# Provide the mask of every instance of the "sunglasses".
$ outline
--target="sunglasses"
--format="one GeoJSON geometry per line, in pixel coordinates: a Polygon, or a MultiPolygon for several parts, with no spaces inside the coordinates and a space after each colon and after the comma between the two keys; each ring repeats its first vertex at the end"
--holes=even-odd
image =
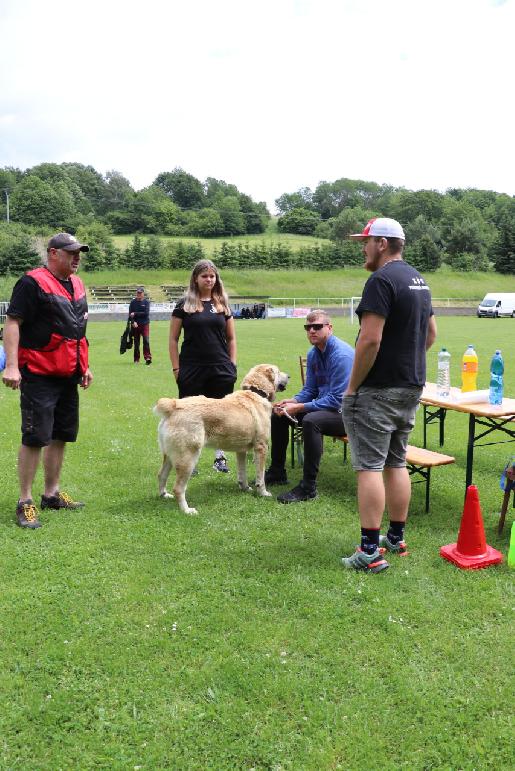
{"type": "Polygon", "coordinates": [[[305,324],[303,328],[307,331],[313,330],[316,331],[320,331],[323,327],[328,325],[325,323],[313,323],[309,324],[305,324]]]}

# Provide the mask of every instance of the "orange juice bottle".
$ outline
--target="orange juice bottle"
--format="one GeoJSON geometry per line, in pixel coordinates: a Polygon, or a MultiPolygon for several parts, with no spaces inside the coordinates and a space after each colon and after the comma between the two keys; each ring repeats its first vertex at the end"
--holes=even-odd
{"type": "Polygon", "coordinates": [[[462,392],[474,391],[477,390],[478,358],[476,353],[472,345],[469,345],[464,354],[462,360],[462,392]]]}

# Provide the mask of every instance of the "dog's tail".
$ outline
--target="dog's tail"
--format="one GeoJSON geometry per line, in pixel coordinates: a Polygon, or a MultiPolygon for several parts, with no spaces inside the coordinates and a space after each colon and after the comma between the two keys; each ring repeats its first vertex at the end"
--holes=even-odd
{"type": "Polygon", "coordinates": [[[163,417],[168,417],[176,408],[176,399],[166,398],[160,398],[157,403],[153,409],[154,414],[163,417]]]}

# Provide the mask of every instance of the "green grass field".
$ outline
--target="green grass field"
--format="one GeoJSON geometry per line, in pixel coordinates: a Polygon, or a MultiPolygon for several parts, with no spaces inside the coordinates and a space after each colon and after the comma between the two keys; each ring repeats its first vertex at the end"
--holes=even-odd
{"type": "MultiPolygon", "coordinates": [[[[321,271],[298,270],[294,271],[240,270],[224,269],[221,273],[225,286],[231,296],[252,295],[262,295],[274,297],[305,298],[335,298],[360,296],[368,275],[360,266],[343,270],[321,271]]],[[[474,273],[464,276],[445,267],[435,273],[426,275],[434,298],[451,298],[480,301],[488,291],[515,292],[515,276],[508,276],[495,273],[474,273]]],[[[191,271],[179,271],[159,270],[137,271],[121,269],[117,271],[103,271],[92,273],[81,272],[81,276],[87,286],[101,285],[133,284],[142,283],[153,296],[159,296],[159,284],[173,284],[184,285],[188,283],[191,271]]]]}
{"type": "MultiPolygon", "coordinates": [[[[432,482],[432,512],[424,514],[423,484],[414,487],[408,538],[411,555],[391,560],[391,570],[373,577],[342,571],[339,556],[350,553],[359,537],[353,471],[342,463],[342,446],[326,439],[317,500],[289,507],[237,491],[233,458],[229,475],[212,471],[212,451],[206,450],[189,488],[189,502],[200,510],[197,518],[180,515],[174,502],[157,498],[157,420],[150,411],[158,396],[175,394],[167,353],[167,322],[153,322],[150,332],[155,363],[146,368],[117,353],[122,323],[90,323],[89,330],[94,385],[81,396],[81,430],[78,443],[68,448],[62,487],[88,504],[78,513],[43,512],[41,530],[27,533],[14,525],[19,424],[18,396],[4,388],[0,393],[1,424],[2,512],[0,679],[3,706],[0,715],[0,769],[39,769],[367,769],[376,764],[388,769],[507,769],[512,767],[513,647],[513,576],[505,564],[479,571],[461,571],[440,558],[439,546],[456,540],[463,504],[467,416],[448,413],[445,451],[456,456],[456,465],[435,470],[432,482]]],[[[299,388],[298,355],[308,349],[301,320],[238,321],[239,377],[254,363],[270,361],[291,372],[291,395],[299,388]]],[[[467,344],[474,341],[480,358],[479,387],[486,388],[489,358],[496,347],[509,348],[515,322],[441,317],[438,343],[451,350],[453,384],[458,384],[459,360],[467,344]]],[[[502,494],[498,485],[500,472],[514,445],[476,449],[474,480],[478,485],[488,543],[507,554],[512,511],[503,535],[498,538],[495,527],[502,494]]],[[[512,354],[506,356],[506,394],[515,395],[515,368],[512,354]]],[[[335,333],[352,343],[356,332],[346,319],[335,319],[335,333]]],[[[428,376],[435,379],[436,349],[429,354],[428,376]]],[[[437,428],[430,427],[430,446],[437,449],[437,428]]],[[[412,443],[421,444],[420,414],[412,443]]],[[[288,472],[293,484],[300,478],[299,468],[288,472]]],[[[41,494],[42,482],[38,474],[34,493],[41,494]]]]}

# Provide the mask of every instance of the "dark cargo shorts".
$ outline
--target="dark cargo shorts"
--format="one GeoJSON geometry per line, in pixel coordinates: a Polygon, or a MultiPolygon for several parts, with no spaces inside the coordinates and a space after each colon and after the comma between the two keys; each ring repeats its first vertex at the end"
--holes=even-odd
{"type": "Polygon", "coordinates": [[[20,400],[22,420],[22,445],[37,447],[48,446],[53,439],[67,442],[74,442],[77,437],[79,425],[79,400],[77,383],[74,379],[37,376],[28,373],[22,375],[20,400]]]}
{"type": "Polygon", "coordinates": [[[410,433],[414,425],[416,412],[422,391],[420,387],[386,388],[382,389],[363,387],[354,395],[344,396],[343,400],[342,415],[349,440],[354,471],[382,471],[384,467],[401,468],[406,466],[406,450],[410,433]]]}

